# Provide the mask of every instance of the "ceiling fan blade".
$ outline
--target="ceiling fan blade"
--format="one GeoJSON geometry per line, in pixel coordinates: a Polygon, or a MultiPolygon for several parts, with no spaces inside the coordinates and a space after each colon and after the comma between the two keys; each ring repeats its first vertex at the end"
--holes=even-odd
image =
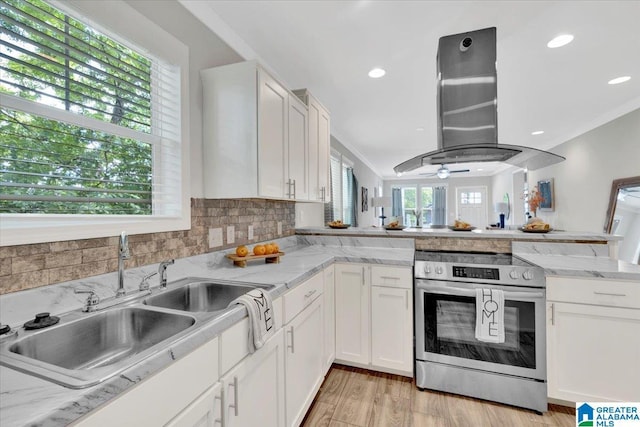
{"type": "Polygon", "coordinates": [[[470,172],[470,170],[469,169],[465,169],[463,170],[450,170],[450,173],[457,173],[470,172]]]}
{"type": "Polygon", "coordinates": [[[437,174],[437,172],[432,172],[434,173],[421,173],[418,175],[427,177],[432,176],[436,176],[437,174]]]}

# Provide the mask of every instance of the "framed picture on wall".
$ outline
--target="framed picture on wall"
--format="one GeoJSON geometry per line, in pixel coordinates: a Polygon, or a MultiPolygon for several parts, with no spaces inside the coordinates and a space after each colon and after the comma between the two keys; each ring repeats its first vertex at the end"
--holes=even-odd
{"type": "Polygon", "coordinates": [[[541,211],[554,211],[554,182],[553,177],[549,179],[543,180],[538,181],[537,186],[538,186],[538,190],[543,199],[538,208],[541,211]]]}
{"type": "Polygon", "coordinates": [[[362,204],[361,208],[362,212],[364,212],[368,211],[368,189],[364,187],[361,187],[361,204],[362,204]]]}

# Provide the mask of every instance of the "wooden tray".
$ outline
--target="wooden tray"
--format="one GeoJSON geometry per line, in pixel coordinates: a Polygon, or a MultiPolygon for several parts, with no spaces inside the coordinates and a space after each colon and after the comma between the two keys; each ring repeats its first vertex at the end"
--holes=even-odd
{"type": "Polygon", "coordinates": [[[266,263],[280,263],[280,257],[286,254],[283,252],[277,252],[279,253],[264,255],[249,255],[242,257],[235,254],[228,254],[225,256],[233,261],[234,265],[241,267],[246,267],[248,261],[256,260],[260,259],[264,259],[266,263]]]}

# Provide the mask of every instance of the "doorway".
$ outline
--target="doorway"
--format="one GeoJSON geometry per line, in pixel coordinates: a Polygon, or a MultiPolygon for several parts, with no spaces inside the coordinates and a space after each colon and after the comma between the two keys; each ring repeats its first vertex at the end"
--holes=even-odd
{"type": "Polygon", "coordinates": [[[456,217],[477,227],[485,228],[488,224],[488,213],[487,208],[488,204],[487,197],[487,186],[474,186],[472,187],[458,187],[456,190],[456,217]]]}

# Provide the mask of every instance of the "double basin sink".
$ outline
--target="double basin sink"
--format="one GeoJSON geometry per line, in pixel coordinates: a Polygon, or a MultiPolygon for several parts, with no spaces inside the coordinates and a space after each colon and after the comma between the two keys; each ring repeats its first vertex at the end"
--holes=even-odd
{"type": "Polygon", "coordinates": [[[221,317],[232,310],[228,305],[236,298],[257,287],[270,288],[262,285],[248,286],[234,283],[205,279],[187,278],[170,284],[166,290],[100,311],[86,313],[76,310],[61,316],[57,325],[33,332],[20,329],[16,336],[4,338],[0,343],[0,364],[40,377],[71,388],[83,388],[97,384],[123,371],[145,359],[169,347],[211,321],[221,317]]]}

